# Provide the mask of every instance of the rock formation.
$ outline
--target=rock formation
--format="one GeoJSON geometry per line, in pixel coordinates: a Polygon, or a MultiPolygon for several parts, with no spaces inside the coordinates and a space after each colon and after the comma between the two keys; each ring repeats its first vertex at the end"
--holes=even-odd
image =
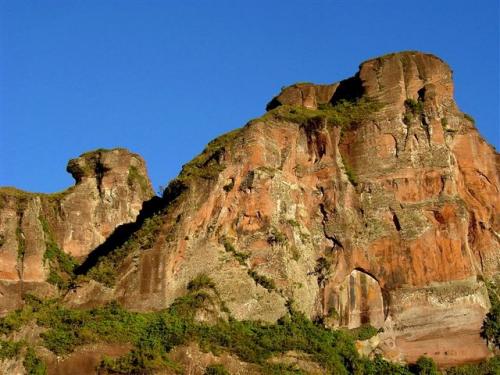
{"type": "Polygon", "coordinates": [[[138,219],[134,227],[117,227],[136,218],[143,202],[153,196],[141,158],[121,151],[94,153],[70,162],[68,168],[78,181],[75,187],[57,197],[2,192],[0,225],[4,239],[0,256],[3,285],[45,281],[48,271],[43,262],[44,246],[47,241],[40,215],[46,218],[55,242],[67,253],[86,259],[76,273],[87,276],[64,297],[68,306],[83,307],[116,300],[129,309],[141,311],[161,310],[186,293],[188,283],[200,274],[210,275],[219,296],[233,318],[273,322],[287,313],[288,305],[331,327],[355,328],[367,323],[380,329],[378,349],[387,358],[412,362],[424,353],[445,366],[485,359],[490,352],[478,333],[490,303],[483,281],[500,274],[499,155],[479,135],[471,117],[461,112],[454,101],[452,73],[448,65],[435,56],[417,52],[401,52],[363,62],[356,76],[331,85],[297,84],[286,88],[267,105],[267,114],[209,143],[205,151],[183,167],[180,176],[170,184],[162,197],[147,202],[156,206],[138,219]],[[19,256],[20,243],[26,250],[19,256]]]}
{"type": "MultiPolygon", "coordinates": [[[[68,163],[67,169],[76,180],[75,186],[56,194],[38,194],[25,192],[14,188],[0,188],[0,297],[0,313],[20,306],[22,294],[32,292],[47,296],[57,294],[56,284],[60,277],[56,258],[61,256],[61,250],[77,259],[83,259],[100,244],[120,225],[135,220],[141,209],[143,202],[154,195],[142,158],[123,149],[99,150],[84,154],[68,163]]],[[[71,261],[69,256],[65,261],[71,261]]]]}

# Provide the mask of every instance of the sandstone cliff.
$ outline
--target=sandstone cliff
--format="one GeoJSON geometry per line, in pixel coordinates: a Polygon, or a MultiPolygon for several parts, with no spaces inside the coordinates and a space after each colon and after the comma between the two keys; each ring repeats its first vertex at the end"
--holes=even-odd
{"type": "Polygon", "coordinates": [[[141,209],[143,202],[153,196],[153,191],[147,175],[143,159],[139,156],[122,149],[100,150],[84,154],[68,163],[67,169],[76,180],[75,186],[56,194],[38,194],[25,192],[14,188],[0,188],[0,297],[0,313],[20,306],[22,294],[32,292],[47,296],[57,295],[57,285],[65,282],[73,264],[78,259],[83,259],[100,244],[120,225],[135,220],[141,209]]]}
{"type": "MultiPolygon", "coordinates": [[[[87,307],[115,300],[133,311],[162,310],[187,293],[187,284],[201,274],[211,275],[217,295],[233,318],[273,322],[285,315],[291,306],[330,327],[354,328],[367,324],[381,329],[376,344],[363,351],[381,351],[387,358],[411,362],[424,353],[444,366],[484,359],[491,354],[478,332],[490,305],[483,280],[496,277],[500,271],[499,156],[479,135],[471,117],[459,111],[453,97],[452,73],[448,65],[435,56],[417,52],[401,52],[362,63],[356,76],[331,85],[297,84],[286,88],[267,105],[267,114],[211,142],[201,154],[184,166],[180,176],[168,186],[162,198],[152,198],[134,226],[118,226],[137,217],[142,203],[153,196],[141,158],[119,151],[100,153],[100,157],[119,158],[119,165],[105,166],[105,173],[85,156],[68,164],[78,184],[59,198],[3,192],[1,224],[3,239],[0,275],[5,285],[46,280],[48,271],[42,260],[47,239],[40,216],[46,217],[54,240],[63,251],[86,259],[77,270],[77,286],[68,292],[64,302],[71,307],[87,307]],[[20,257],[18,248],[26,249],[20,257]]],[[[4,304],[4,309],[17,305],[4,304]]]]}

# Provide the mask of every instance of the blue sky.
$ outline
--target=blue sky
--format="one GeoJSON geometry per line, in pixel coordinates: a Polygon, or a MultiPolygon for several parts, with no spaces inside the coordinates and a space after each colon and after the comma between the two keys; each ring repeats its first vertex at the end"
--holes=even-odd
{"type": "Polygon", "coordinates": [[[248,1],[62,0],[58,1],[0,0],[0,185],[13,185],[30,191],[53,192],[69,187],[74,181],[65,171],[66,161],[86,151],[97,148],[125,147],[145,157],[155,189],[175,177],[183,164],[200,152],[211,139],[262,114],[266,104],[284,86],[299,81],[330,83],[352,76],[361,62],[369,58],[398,50],[420,50],[436,54],[448,62],[454,71],[456,99],[462,110],[473,115],[481,132],[498,150],[500,145],[499,124],[499,0],[380,1],[296,1],[248,1]]]}

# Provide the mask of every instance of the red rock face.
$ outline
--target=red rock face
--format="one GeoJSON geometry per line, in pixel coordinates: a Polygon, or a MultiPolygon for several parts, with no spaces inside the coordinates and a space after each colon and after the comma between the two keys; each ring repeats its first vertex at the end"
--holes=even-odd
{"type": "Polygon", "coordinates": [[[135,220],[144,201],[152,197],[153,193],[142,158],[123,149],[90,152],[70,161],[67,169],[75,177],[76,185],[63,192],[51,195],[30,193],[11,188],[0,188],[0,297],[0,313],[18,307],[23,294],[29,292],[44,296],[57,294],[57,288],[46,282],[50,274],[50,263],[47,257],[47,249],[53,244],[63,251],[77,258],[83,258],[104,241],[119,225],[135,220]]]}
{"type": "Polygon", "coordinates": [[[188,189],[171,203],[163,219],[162,234],[151,249],[129,256],[121,266],[121,273],[114,293],[123,304],[136,309],[161,309],[184,293],[187,283],[199,273],[207,273],[215,280],[221,297],[236,318],[273,321],[284,314],[287,299],[312,318],[322,316],[329,324],[356,327],[365,322],[384,329],[380,346],[389,358],[412,360],[425,353],[445,365],[464,362],[462,339],[472,340],[466,356],[468,361],[483,359],[489,352],[477,333],[489,305],[484,286],[477,277],[491,277],[499,272],[498,215],[498,154],[480,138],[472,122],[459,111],[453,100],[453,85],[449,67],[433,55],[408,52],[381,57],[364,63],[355,77],[332,85],[299,84],[283,90],[268,106],[269,113],[210,145],[202,155],[185,168],[180,180],[188,189]],[[322,114],[326,106],[359,99],[379,101],[383,106],[345,123],[322,114]],[[259,275],[274,281],[275,288],[267,288],[251,276],[259,275]],[[333,310],[340,314],[336,320],[330,317],[333,310]],[[232,244],[230,252],[224,242],[232,244]]]}
{"type": "MultiPolygon", "coordinates": [[[[499,156],[478,134],[473,124],[454,103],[452,75],[448,66],[435,56],[413,52],[403,52],[364,62],[355,77],[330,85],[298,84],[285,89],[269,103],[266,115],[210,143],[205,151],[185,167],[177,180],[166,191],[159,230],[148,245],[132,252],[116,267],[118,276],[112,290],[93,282],[70,292],[65,301],[75,307],[116,299],[133,310],[152,310],[166,307],[186,292],[187,283],[203,272],[213,279],[219,296],[235,318],[275,321],[286,313],[287,302],[312,318],[322,318],[327,325],[355,327],[366,323],[383,329],[378,345],[388,358],[411,361],[424,354],[434,357],[443,366],[486,358],[489,350],[479,336],[480,325],[490,305],[482,279],[496,276],[499,271],[499,156]],[[464,352],[463,341],[471,342],[464,352]]],[[[86,169],[77,165],[74,174],[84,182],[86,169]]],[[[5,257],[6,264],[15,264],[14,258],[5,257]]]]}

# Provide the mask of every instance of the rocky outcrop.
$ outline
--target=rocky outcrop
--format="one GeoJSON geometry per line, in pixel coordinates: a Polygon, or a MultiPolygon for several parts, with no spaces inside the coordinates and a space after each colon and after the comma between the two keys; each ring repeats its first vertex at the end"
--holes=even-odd
{"type": "MultiPolygon", "coordinates": [[[[482,320],[490,305],[482,280],[499,272],[498,213],[498,155],[478,134],[470,117],[460,112],[453,99],[452,73],[448,66],[435,56],[411,51],[382,57],[363,63],[355,77],[330,85],[297,84],[286,89],[268,104],[268,114],[212,142],[202,154],[184,167],[182,173],[170,188],[179,194],[167,194],[167,207],[161,215],[161,229],[155,241],[139,251],[134,251],[120,263],[113,297],[132,309],[157,309],[165,307],[185,292],[187,283],[201,273],[209,274],[232,315],[238,319],[256,319],[274,321],[284,314],[288,302],[312,318],[324,319],[327,324],[354,327],[367,323],[384,330],[379,347],[390,359],[411,360],[425,353],[445,365],[478,360],[488,355],[487,347],[478,336],[482,320]],[[466,358],[461,342],[470,339],[466,358]]],[[[77,289],[74,299],[80,298],[77,289]]]]}
{"type": "MultiPolygon", "coordinates": [[[[285,89],[267,105],[267,114],[211,142],[203,152],[184,167],[179,177],[170,184],[157,208],[141,216],[133,227],[122,228],[106,239],[104,234],[86,248],[64,242],[65,235],[54,236],[64,250],[83,257],[91,247],[100,244],[78,270],[94,281],[83,281],[65,296],[67,305],[84,307],[116,299],[131,310],[161,310],[186,293],[189,282],[205,273],[213,281],[217,297],[234,318],[275,322],[292,307],[329,326],[355,328],[367,323],[381,330],[378,337],[363,347],[363,352],[380,351],[389,359],[411,361],[424,354],[435,358],[441,366],[481,360],[490,354],[478,332],[490,304],[483,281],[499,274],[499,155],[479,135],[471,118],[459,110],[453,100],[452,70],[436,56],[417,52],[403,52],[366,61],[354,77],[331,85],[297,84],[285,89]]],[[[89,181],[96,197],[101,197],[107,171],[101,180],[93,163],[84,161],[69,163],[77,181],[89,181]]],[[[36,225],[36,213],[21,227],[39,234],[44,231],[36,225]]],[[[36,241],[26,238],[26,248],[35,248],[36,241]]],[[[74,217],[79,233],[86,224],[74,217]]],[[[138,199],[138,203],[150,196],[150,189],[138,199]]],[[[215,359],[196,352],[207,363],[215,359]]],[[[4,269],[15,269],[16,261],[4,269]]]]}
{"type": "Polygon", "coordinates": [[[153,191],[146,172],[145,164],[142,158],[123,149],[91,151],[69,162],[67,169],[76,180],[75,186],[57,194],[40,194],[30,193],[11,188],[0,188],[0,297],[0,313],[19,306],[23,293],[33,292],[43,296],[57,294],[56,285],[64,275],[58,275],[58,260],[72,262],[66,254],[82,259],[105,240],[120,225],[135,220],[141,209],[143,202],[153,197],[153,191]]]}

